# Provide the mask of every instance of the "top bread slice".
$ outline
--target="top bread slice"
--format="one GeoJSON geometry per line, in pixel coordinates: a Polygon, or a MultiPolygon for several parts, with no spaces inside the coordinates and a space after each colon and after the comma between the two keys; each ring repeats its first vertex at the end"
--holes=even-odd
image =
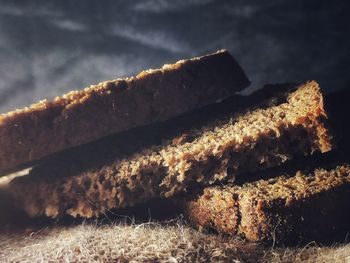
{"type": "Polygon", "coordinates": [[[78,150],[60,155],[33,168],[28,175],[15,179],[10,185],[10,189],[18,203],[30,216],[45,216],[56,217],[66,214],[87,217],[97,216],[113,208],[130,207],[154,198],[164,197],[169,198],[179,193],[187,191],[192,187],[209,185],[214,183],[231,181],[250,177],[245,174],[267,168],[277,166],[296,156],[308,155],[316,151],[327,152],[332,148],[330,135],[325,125],[326,112],[323,107],[323,98],[317,83],[312,81],[297,87],[294,91],[278,97],[270,103],[248,108],[240,113],[230,113],[222,119],[216,119],[198,129],[190,130],[179,136],[172,137],[161,144],[152,144],[127,154],[114,151],[124,143],[127,150],[132,146],[136,138],[128,142],[121,138],[115,142],[78,150]]]}
{"type": "Polygon", "coordinates": [[[24,163],[28,163],[50,154],[75,146],[89,142],[110,134],[127,130],[131,128],[165,120],[170,118],[226,98],[243,89],[249,85],[249,81],[241,68],[231,55],[225,49],[212,54],[187,60],[181,60],[173,64],[165,65],[160,69],[143,71],[135,77],[112,80],[88,87],[83,90],[70,92],[51,101],[44,100],[25,108],[6,113],[0,116],[0,172],[4,172],[24,163]]]}

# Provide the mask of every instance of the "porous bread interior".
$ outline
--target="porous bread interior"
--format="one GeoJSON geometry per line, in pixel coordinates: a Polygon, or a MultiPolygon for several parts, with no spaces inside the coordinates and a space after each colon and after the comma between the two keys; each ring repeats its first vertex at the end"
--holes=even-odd
{"type": "MultiPolygon", "coordinates": [[[[109,209],[127,207],[161,196],[170,197],[177,193],[185,191],[191,184],[208,185],[218,181],[234,180],[235,177],[244,172],[251,172],[280,164],[296,155],[306,155],[316,151],[325,152],[331,150],[330,137],[323,123],[326,114],[323,108],[323,102],[322,95],[316,82],[312,81],[300,86],[297,90],[289,95],[286,103],[263,109],[258,109],[237,117],[232,116],[225,121],[216,122],[201,129],[191,132],[191,141],[183,140],[174,140],[158,146],[152,146],[125,158],[117,159],[111,164],[106,165],[99,169],[86,170],[71,177],[59,177],[55,180],[48,170],[41,171],[40,167],[34,168],[29,176],[17,179],[11,184],[11,188],[19,202],[30,216],[39,216],[43,215],[55,217],[66,213],[73,216],[93,217],[105,212],[109,209]],[[45,178],[51,178],[48,182],[45,178]]],[[[55,173],[63,173],[67,167],[63,167],[55,173]]]]}
{"type": "MultiPolygon", "coordinates": [[[[309,174],[299,171],[293,176],[287,175],[283,175],[265,180],[261,180],[239,186],[235,185],[218,186],[205,188],[200,196],[189,202],[185,205],[186,212],[193,223],[200,227],[208,227],[216,229],[219,231],[235,235],[241,235],[258,242],[266,238],[272,238],[270,231],[279,227],[274,224],[270,217],[278,218],[280,216],[278,211],[286,210],[290,206],[302,207],[304,202],[312,198],[316,198],[321,193],[325,193],[350,183],[350,165],[341,165],[332,170],[318,169],[309,174]],[[243,226],[247,221],[250,227],[243,226]],[[252,224],[257,224],[254,228],[252,224]]],[[[284,231],[288,232],[288,227],[293,229],[293,225],[285,226],[284,231]]],[[[296,217],[304,217],[305,215],[298,213],[296,217]]],[[[285,217],[280,219],[283,221],[287,222],[285,217]]],[[[294,215],[286,215],[290,218],[294,215]]],[[[288,223],[292,223],[289,219],[288,223]]]]}
{"type": "MultiPolygon", "coordinates": [[[[310,175],[304,174],[299,170],[293,177],[282,176],[278,178],[271,178],[267,180],[262,180],[244,185],[239,189],[239,195],[247,193],[266,198],[266,200],[271,199],[281,198],[286,200],[286,205],[295,200],[299,200],[318,193],[322,191],[327,191],[338,185],[339,185],[345,182],[350,182],[350,166],[339,166],[332,170],[318,169],[310,175]]],[[[232,191],[229,187],[224,189],[232,191]]]]}

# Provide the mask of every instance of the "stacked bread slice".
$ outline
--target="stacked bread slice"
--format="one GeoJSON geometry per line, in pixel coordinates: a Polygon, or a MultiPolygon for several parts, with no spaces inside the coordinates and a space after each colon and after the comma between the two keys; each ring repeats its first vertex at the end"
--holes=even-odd
{"type": "Polygon", "coordinates": [[[18,205],[32,217],[46,216],[53,218],[68,215],[75,217],[98,217],[113,209],[131,207],[151,200],[163,198],[186,201],[181,202],[185,213],[194,224],[203,228],[213,228],[220,232],[242,236],[252,241],[297,239],[316,232],[323,235],[346,227],[347,217],[339,217],[341,211],[349,206],[349,166],[345,164],[326,170],[320,168],[307,172],[298,172],[298,162],[292,172],[283,169],[291,160],[328,152],[334,148],[332,138],[328,128],[323,96],[317,82],[311,81],[297,85],[283,85],[269,86],[248,96],[234,95],[235,91],[242,90],[249,83],[240,67],[225,50],[214,54],[165,66],[161,70],[147,71],[134,78],[114,81],[112,85],[100,85],[81,92],[74,92],[52,102],[44,102],[27,109],[3,115],[0,131],[4,139],[11,130],[10,142],[0,141],[2,151],[9,154],[1,159],[1,169],[5,170],[21,164],[38,160],[26,176],[14,179],[8,186],[18,205]],[[25,130],[33,121],[33,131],[25,138],[25,130]],[[10,147],[19,137],[23,146],[10,147]],[[281,173],[266,175],[278,166],[281,173]],[[10,128],[16,123],[20,125],[18,129],[10,128]],[[323,222],[328,226],[319,232],[323,222]],[[15,157],[22,148],[24,152],[15,157]],[[333,205],[335,199],[341,200],[333,205]],[[36,131],[38,138],[33,139],[36,131]]]}
{"type": "Polygon", "coordinates": [[[202,193],[193,200],[186,203],[186,212],[190,219],[199,226],[214,228],[221,232],[242,236],[251,241],[269,241],[273,240],[284,243],[289,242],[295,243],[301,240],[324,239],[325,236],[348,231],[349,213],[346,212],[350,206],[350,165],[342,165],[327,169],[317,168],[308,173],[304,173],[300,171],[290,174],[283,173],[276,177],[247,183],[241,186],[235,185],[216,186],[205,188],[202,193]]]}
{"type": "Polygon", "coordinates": [[[79,91],[73,91],[52,100],[44,100],[25,108],[9,112],[0,116],[0,172],[18,169],[17,166],[29,163],[56,152],[95,140],[113,133],[124,131],[134,127],[145,125],[166,120],[170,118],[229,97],[248,86],[249,82],[242,69],[228,52],[223,49],[213,54],[186,60],[181,60],[173,64],[165,65],[159,69],[143,71],[134,77],[106,81],[79,91]]]}

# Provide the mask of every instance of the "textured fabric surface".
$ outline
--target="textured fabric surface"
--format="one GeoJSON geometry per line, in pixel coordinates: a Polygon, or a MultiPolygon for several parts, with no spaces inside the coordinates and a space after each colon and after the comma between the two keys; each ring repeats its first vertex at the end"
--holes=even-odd
{"type": "Polygon", "coordinates": [[[217,235],[200,233],[190,228],[181,221],[175,221],[167,224],[148,223],[140,224],[125,224],[121,223],[102,226],[88,223],[75,226],[65,227],[60,226],[40,228],[35,230],[28,228],[22,233],[0,234],[0,262],[117,262],[202,262],[341,262],[350,262],[350,245],[339,244],[331,247],[325,247],[312,243],[302,247],[290,248],[266,247],[244,242],[236,239],[217,235]]]}

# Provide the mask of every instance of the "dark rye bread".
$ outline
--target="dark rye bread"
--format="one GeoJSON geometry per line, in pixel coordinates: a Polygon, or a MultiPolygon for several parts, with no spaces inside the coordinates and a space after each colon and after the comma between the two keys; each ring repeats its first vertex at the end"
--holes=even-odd
{"type": "Polygon", "coordinates": [[[201,194],[185,204],[186,215],[198,228],[211,228],[223,233],[242,236],[251,241],[274,241],[280,243],[294,243],[315,240],[324,240],[333,236],[341,231],[345,232],[350,230],[350,165],[341,165],[331,169],[316,169],[309,173],[298,171],[293,175],[281,173],[278,177],[247,183],[241,186],[234,185],[218,186],[205,188],[201,194]]]}
{"type": "Polygon", "coordinates": [[[70,92],[51,101],[44,100],[25,108],[0,115],[0,169],[2,173],[18,165],[30,162],[50,154],[78,145],[92,141],[109,134],[124,131],[134,127],[162,121],[228,97],[248,86],[249,82],[242,69],[227,51],[221,50],[216,53],[187,60],[181,60],[173,64],[165,65],[160,69],[143,71],[135,77],[112,80],[88,87],[83,90],[70,92]]]}
{"type": "MultiPolygon", "coordinates": [[[[203,127],[166,140],[160,145],[151,145],[127,154],[115,153],[114,148],[120,148],[112,143],[107,147],[96,147],[96,151],[102,154],[111,152],[116,154],[94,159],[89,156],[95,151],[83,150],[54,158],[33,168],[28,175],[14,180],[10,185],[10,190],[18,201],[30,216],[44,216],[55,217],[66,214],[87,217],[97,216],[113,208],[129,207],[157,197],[171,197],[175,194],[186,191],[193,185],[208,185],[221,181],[233,181],[242,174],[280,165],[286,161],[300,155],[308,155],[314,152],[327,152],[332,148],[330,135],[324,124],[326,116],[323,106],[323,98],[317,82],[311,81],[296,88],[293,92],[273,99],[273,104],[265,105],[251,111],[247,110],[240,113],[229,114],[219,120],[214,120],[203,127]]],[[[133,146],[127,140],[123,140],[126,149],[133,146]]]]}

